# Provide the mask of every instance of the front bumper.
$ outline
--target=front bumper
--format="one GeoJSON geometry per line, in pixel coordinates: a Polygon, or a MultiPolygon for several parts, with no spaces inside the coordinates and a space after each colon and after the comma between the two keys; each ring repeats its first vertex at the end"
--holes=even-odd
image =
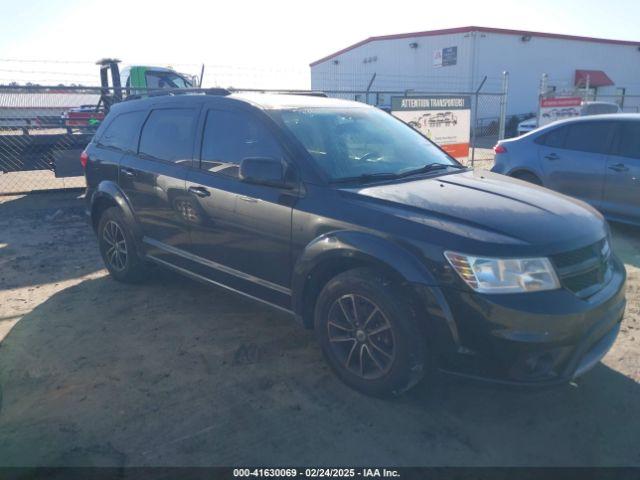
{"type": "Polygon", "coordinates": [[[615,342],[626,305],[624,294],[626,275],[623,265],[615,258],[611,281],[604,288],[589,298],[583,299],[564,289],[546,292],[506,295],[484,295],[451,289],[445,293],[460,335],[460,345],[456,352],[442,353],[440,359],[440,369],[446,372],[504,384],[530,386],[541,386],[565,383],[585,373],[599,362],[615,342]]]}

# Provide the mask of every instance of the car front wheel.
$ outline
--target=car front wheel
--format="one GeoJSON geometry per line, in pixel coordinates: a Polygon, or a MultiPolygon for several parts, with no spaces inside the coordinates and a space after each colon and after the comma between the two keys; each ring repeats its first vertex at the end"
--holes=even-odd
{"type": "Polygon", "coordinates": [[[330,280],[319,295],[315,311],[315,329],[325,358],[341,380],[353,388],[369,395],[380,396],[398,395],[415,385],[422,377],[426,368],[426,342],[417,325],[411,302],[402,292],[388,281],[377,271],[363,268],[345,272],[330,280]]]}

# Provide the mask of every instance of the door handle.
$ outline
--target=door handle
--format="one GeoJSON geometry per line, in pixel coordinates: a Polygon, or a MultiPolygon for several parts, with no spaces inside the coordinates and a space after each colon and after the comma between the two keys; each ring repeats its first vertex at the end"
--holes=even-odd
{"type": "Polygon", "coordinates": [[[241,195],[237,195],[237,198],[246,202],[253,203],[257,203],[258,201],[258,199],[252,197],[241,195]]]}
{"type": "Polygon", "coordinates": [[[612,165],[608,167],[610,169],[619,172],[624,172],[629,170],[627,166],[626,168],[626,165],[622,163],[617,163],[619,164],[612,165]]]}
{"type": "Polygon", "coordinates": [[[545,158],[552,161],[557,160],[560,158],[556,153],[550,153],[543,158],[545,158]]]}
{"type": "Polygon", "coordinates": [[[132,169],[125,167],[121,167],[121,172],[125,175],[129,177],[135,177],[136,175],[135,171],[132,169]]]}
{"type": "Polygon", "coordinates": [[[202,198],[207,197],[209,197],[211,194],[209,190],[203,187],[191,186],[188,188],[188,192],[202,198]]]}

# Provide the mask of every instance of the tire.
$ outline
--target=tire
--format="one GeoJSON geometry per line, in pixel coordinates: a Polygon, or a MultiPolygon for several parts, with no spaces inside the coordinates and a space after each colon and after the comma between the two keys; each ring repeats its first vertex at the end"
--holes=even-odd
{"type": "Polygon", "coordinates": [[[131,283],[139,282],[145,278],[147,270],[144,260],[138,254],[134,238],[122,213],[118,207],[110,207],[104,211],[99,221],[97,233],[98,237],[99,249],[106,267],[112,277],[120,282],[131,283]]]}
{"type": "Polygon", "coordinates": [[[532,173],[528,172],[517,172],[512,175],[513,178],[515,178],[531,183],[535,185],[542,186],[542,182],[539,177],[532,173]]]}
{"type": "Polygon", "coordinates": [[[402,291],[384,279],[382,274],[373,269],[359,268],[339,274],[328,282],[319,295],[315,309],[315,331],[326,360],[340,379],[349,386],[367,395],[382,397],[396,396],[408,390],[421,380],[426,370],[426,340],[419,328],[410,301],[402,291]],[[354,306],[357,310],[357,321],[354,315],[354,306]]]}

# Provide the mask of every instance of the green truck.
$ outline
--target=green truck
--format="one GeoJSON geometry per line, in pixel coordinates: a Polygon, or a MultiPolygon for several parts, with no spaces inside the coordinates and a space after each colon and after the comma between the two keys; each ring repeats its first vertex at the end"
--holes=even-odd
{"type": "Polygon", "coordinates": [[[188,89],[200,87],[196,77],[180,73],[168,68],[153,66],[129,66],[120,71],[118,59],[103,59],[96,62],[100,67],[101,93],[100,105],[108,112],[110,106],[130,96],[143,97],[165,89],[188,89]]]}
{"type": "Polygon", "coordinates": [[[121,84],[125,89],[126,95],[133,94],[137,91],[145,92],[149,89],[173,89],[194,88],[194,78],[177,72],[169,68],[165,68],[152,66],[130,66],[123,69],[120,74],[121,84]]]}

